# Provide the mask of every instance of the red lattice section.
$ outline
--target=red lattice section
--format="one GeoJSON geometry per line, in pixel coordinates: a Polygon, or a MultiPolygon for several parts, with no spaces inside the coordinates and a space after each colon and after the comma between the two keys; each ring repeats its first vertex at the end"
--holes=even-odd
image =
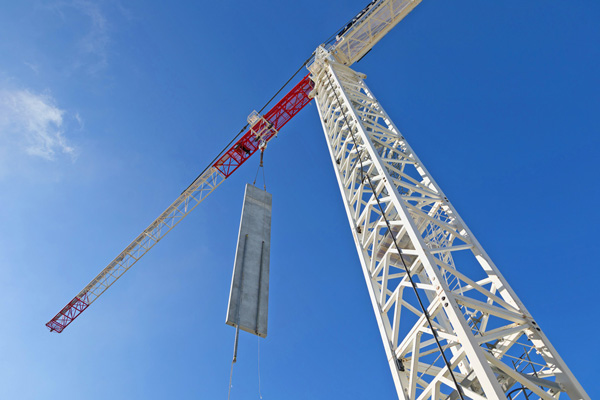
{"type": "Polygon", "coordinates": [[[226,152],[219,159],[213,166],[216,168],[227,178],[259,149],[260,141],[263,140],[267,142],[294,116],[313,99],[308,96],[314,86],[313,82],[309,79],[310,74],[305,77],[288,93],[269,111],[264,115],[264,119],[261,119],[250,129],[226,152]],[[255,132],[264,132],[259,140],[256,135],[255,132]]]}
{"type": "MultiPolygon", "coordinates": [[[[258,150],[261,142],[267,142],[294,116],[307,104],[311,101],[309,95],[314,85],[307,75],[269,111],[262,117],[225,153],[219,159],[213,166],[217,169],[227,178],[252,155],[258,150]]],[[[45,325],[51,330],[60,333],[84,311],[90,305],[87,294],[73,298],[51,321],[45,325]]]]}
{"type": "Polygon", "coordinates": [[[83,298],[76,297],[70,302],[50,321],[46,325],[51,331],[55,331],[58,333],[62,332],[65,328],[67,326],[81,314],[89,305],[87,302],[87,295],[84,295],[83,298]]]}

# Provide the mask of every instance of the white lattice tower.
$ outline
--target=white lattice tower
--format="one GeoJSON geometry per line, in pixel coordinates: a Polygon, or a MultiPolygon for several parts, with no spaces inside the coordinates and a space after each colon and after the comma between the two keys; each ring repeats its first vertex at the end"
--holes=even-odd
{"type": "Polygon", "coordinates": [[[573,399],[590,399],[454,208],[365,84],[363,75],[335,61],[325,49],[320,47],[310,68],[315,86],[314,94],[335,171],[399,398],[408,399],[460,399],[454,380],[458,382],[464,398],[481,399],[528,398],[557,399],[561,394],[573,399]],[[423,313],[415,294],[415,288],[428,314],[423,313]],[[435,341],[434,333],[438,339],[444,355],[435,341]]]}

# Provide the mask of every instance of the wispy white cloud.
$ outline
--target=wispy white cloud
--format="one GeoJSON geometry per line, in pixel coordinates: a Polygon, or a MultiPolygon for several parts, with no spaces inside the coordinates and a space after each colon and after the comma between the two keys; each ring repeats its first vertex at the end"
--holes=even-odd
{"type": "Polygon", "coordinates": [[[75,113],[74,116],[74,117],[78,124],[80,130],[84,128],[84,122],[79,113],[75,113]]]}
{"type": "Polygon", "coordinates": [[[105,68],[108,64],[108,47],[110,39],[108,32],[108,25],[107,20],[104,15],[98,4],[87,0],[79,0],[72,3],[75,8],[83,14],[88,17],[90,22],[89,29],[85,35],[80,39],[79,44],[80,51],[83,57],[82,61],[86,60],[89,72],[94,73],[105,68]]]}
{"type": "MultiPolygon", "coordinates": [[[[53,98],[47,94],[36,94],[26,90],[19,89],[17,90],[0,90],[0,145],[5,153],[11,150],[24,152],[32,156],[54,161],[59,155],[66,155],[74,160],[77,151],[69,142],[65,136],[64,125],[65,110],[60,109],[53,98]]],[[[80,119],[77,114],[75,119],[80,119]]]]}
{"type": "Polygon", "coordinates": [[[28,67],[37,75],[39,74],[39,69],[38,65],[25,61],[24,64],[28,67]]]}
{"type": "Polygon", "coordinates": [[[76,0],[64,1],[60,0],[46,3],[39,7],[50,11],[61,19],[64,24],[77,31],[76,40],[69,44],[75,52],[67,57],[71,59],[72,63],[70,67],[71,70],[78,70],[82,69],[92,75],[100,72],[108,66],[110,37],[109,30],[109,24],[101,7],[101,3],[88,0],[76,0]]]}

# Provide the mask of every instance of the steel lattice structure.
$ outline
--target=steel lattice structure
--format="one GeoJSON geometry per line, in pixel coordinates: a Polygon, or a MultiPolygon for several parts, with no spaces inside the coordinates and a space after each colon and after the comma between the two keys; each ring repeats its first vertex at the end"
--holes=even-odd
{"type": "Polygon", "coordinates": [[[542,399],[555,399],[565,392],[572,399],[589,399],[583,389],[519,299],[364,82],[365,76],[336,61],[322,46],[310,68],[315,85],[315,99],[365,278],[399,397],[405,399],[458,399],[451,371],[461,387],[466,399],[505,399],[508,394],[533,393],[542,399]],[[414,285],[431,321],[430,325],[418,302],[407,270],[411,273],[414,285]],[[443,351],[451,366],[449,370],[435,341],[434,332],[439,337],[443,351]]]}
{"type": "Polygon", "coordinates": [[[311,101],[309,94],[313,87],[313,83],[307,75],[270,110],[262,117],[255,113],[256,117],[250,124],[248,131],[203,172],[174,202],[139,235],[83,289],[45,325],[52,331],[61,332],[126,272],[210,194],[246,161],[264,145],[270,141],[286,123],[311,101]]]}
{"type": "Polygon", "coordinates": [[[407,400],[442,399],[557,399],[564,394],[571,399],[590,399],[460,216],[365,84],[365,76],[348,68],[365,54],[418,4],[421,0],[374,0],[322,47],[318,48],[308,64],[310,72],[265,115],[250,114],[248,131],[214,159],[199,177],[154,221],[57,314],[46,324],[52,331],[61,332],[238,168],[278,133],[314,96],[386,353],[399,398],[407,400]]]}

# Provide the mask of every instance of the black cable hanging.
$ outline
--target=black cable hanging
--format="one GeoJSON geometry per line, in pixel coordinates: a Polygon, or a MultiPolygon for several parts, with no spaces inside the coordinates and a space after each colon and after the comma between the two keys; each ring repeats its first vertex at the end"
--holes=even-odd
{"type": "Polygon", "coordinates": [[[448,370],[451,376],[461,400],[465,400],[464,394],[462,388],[458,383],[450,364],[445,354],[437,333],[434,327],[428,312],[424,305],[418,292],[416,284],[413,279],[410,271],[405,261],[400,248],[393,233],[390,223],[385,214],[385,212],[375,191],[375,187],[373,184],[369,175],[364,173],[361,150],[358,145],[353,131],[350,125],[343,107],[338,95],[334,88],[329,74],[326,74],[330,87],[334,94],[351,137],[357,152],[360,165],[361,182],[364,182],[366,177],[381,214],[386,224],[387,232],[390,236],[399,255],[405,271],[418,301],[420,307],[426,319],[433,336],[448,370]]]}
{"type": "MultiPolygon", "coordinates": [[[[203,174],[221,157],[223,153],[227,151],[234,142],[239,138],[241,134],[245,132],[248,127],[247,123],[238,133],[219,153],[209,164],[192,182],[182,193],[189,189],[198,179],[203,174]]],[[[294,73],[267,102],[258,112],[260,114],[296,76],[313,58],[316,52],[312,52],[311,54],[294,73]]],[[[332,43],[333,39],[339,34],[351,25],[357,22],[356,17],[359,16],[365,16],[362,13],[374,3],[372,1],[361,13],[347,21],[342,27],[338,29],[323,43],[326,45],[332,43]]]]}
{"type": "MultiPolygon", "coordinates": [[[[190,184],[182,193],[188,190],[209,168],[222,156],[241,135],[247,130],[249,124],[247,122],[240,130],[236,135],[218,154],[208,165],[190,184]]],[[[312,59],[314,55],[314,51],[294,73],[277,91],[263,106],[258,112],[260,114],[281,92],[312,59]]]]}

